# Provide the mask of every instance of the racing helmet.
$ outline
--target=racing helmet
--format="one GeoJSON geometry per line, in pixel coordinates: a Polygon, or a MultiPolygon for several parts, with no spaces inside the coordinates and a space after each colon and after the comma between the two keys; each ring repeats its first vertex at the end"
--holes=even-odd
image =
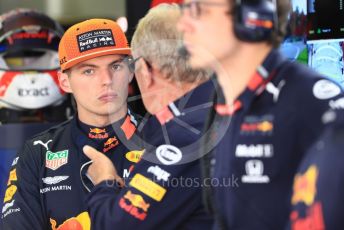
{"type": "Polygon", "coordinates": [[[16,9],[2,15],[0,15],[0,107],[16,110],[23,110],[38,109],[50,106],[58,106],[65,100],[65,94],[59,86],[57,73],[59,68],[58,49],[58,45],[64,31],[61,25],[46,15],[42,13],[29,9],[16,9]]]}

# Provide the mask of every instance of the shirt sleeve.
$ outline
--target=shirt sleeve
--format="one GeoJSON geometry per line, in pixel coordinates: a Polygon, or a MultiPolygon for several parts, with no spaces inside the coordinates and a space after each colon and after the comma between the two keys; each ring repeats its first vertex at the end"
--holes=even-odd
{"type": "MultiPolygon", "coordinates": [[[[188,163],[178,165],[176,164],[170,165],[154,163],[142,159],[134,168],[130,182],[116,194],[117,187],[107,183],[102,183],[98,185],[93,189],[88,197],[88,207],[92,222],[93,229],[116,229],[116,225],[120,229],[135,229],[136,226],[142,229],[176,229],[184,224],[185,220],[193,216],[200,210],[201,203],[201,190],[199,160],[188,163]]],[[[200,229],[211,229],[210,216],[208,220],[205,213],[199,220],[200,229]]]]}
{"type": "Polygon", "coordinates": [[[307,82],[303,87],[303,94],[298,96],[298,105],[295,112],[299,116],[297,130],[297,140],[298,144],[303,150],[304,153],[310,146],[320,135],[323,131],[325,126],[323,121],[324,115],[328,110],[333,109],[344,99],[343,89],[338,85],[330,80],[323,78],[316,78],[307,82]]]}
{"type": "Polygon", "coordinates": [[[29,143],[26,143],[21,151],[17,155],[12,164],[7,185],[7,191],[6,189],[2,210],[2,216],[1,214],[3,228],[7,230],[18,229],[24,230],[41,229],[48,229],[42,206],[40,197],[39,182],[39,163],[38,154],[34,155],[29,146],[29,143]]]}

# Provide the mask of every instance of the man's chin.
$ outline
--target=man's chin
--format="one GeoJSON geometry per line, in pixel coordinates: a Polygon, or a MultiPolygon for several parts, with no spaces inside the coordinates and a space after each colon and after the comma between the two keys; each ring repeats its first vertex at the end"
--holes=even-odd
{"type": "Polygon", "coordinates": [[[210,67],[210,61],[194,56],[193,57],[191,56],[189,60],[189,65],[190,63],[191,68],[195,69],[199,69],[208,68],[210,67]]]}

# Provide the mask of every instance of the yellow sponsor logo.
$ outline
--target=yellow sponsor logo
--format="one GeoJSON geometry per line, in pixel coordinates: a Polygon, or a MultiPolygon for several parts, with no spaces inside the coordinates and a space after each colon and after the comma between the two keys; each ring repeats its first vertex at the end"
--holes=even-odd
{"type": "Polygon", "coordinates": [[[8,181],[7,186],[8,186],[12,183],[10,182],[17,181],[17,178],[16,169],[14,169],[10,172],[8,181]]]}
{"type": "Polygon", "coordinates": [[[303,175],[297,174],[295,177],[293,189],[294,193],[292,199],[292,204],[294,205],[300,202],[304,202],[305,204],[309,206],[313,204],[316,193],[316,183],[318,175],[318,170],[316,166],[312,164],[303,175]]]}
{"type": "Polygon", "coordinates": [[[137,150],[135,151],[131,151],[126,153],[125,155],[126,159],[130,161],[130,162],[137,163],[140,161],[144,152],[144,150],[137,150]]]}
{"type": "Polygon", "coordinates": [[[166,189],[154,182],[140,174],[135,174],[134,178],[131,181],[129,185],[130,185],[148,196],[157,201],[161,201],[164,196],[166,192],[166,189]]]}
{"type": "Polygon", "coordinates": [[[17,190],[17,186],[13,185],[11,185],[11,186],[7,188],[6,193],[5,191],[4,203],[9,201],[12,200],[13,197],[17,190]]]}
{"type": "Polygon", "coordinates": [[[273,130],[273,124],[271,122],[267,121],[264,121],[262,122],[257,125],[257,129],[262,132],[269,132],[273,130]]]}

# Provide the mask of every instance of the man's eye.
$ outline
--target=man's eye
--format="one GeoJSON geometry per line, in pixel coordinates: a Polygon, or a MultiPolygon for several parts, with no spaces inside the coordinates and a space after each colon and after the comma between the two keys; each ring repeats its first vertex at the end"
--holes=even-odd
{"type": "Polygon", "coordinates": [[[119,71],[123,69],[124,67],[124,65],[122,63],[120,64],[121,63],[117,63],[112,65],[112,70],[117,71],[119,71]]]}
{"type": "Polygon", "coordinates": [[[87,75],[91,75],[94,74],[94,70],[92,69],[87,69],[83,71],[83,74],[87,75]]]}

